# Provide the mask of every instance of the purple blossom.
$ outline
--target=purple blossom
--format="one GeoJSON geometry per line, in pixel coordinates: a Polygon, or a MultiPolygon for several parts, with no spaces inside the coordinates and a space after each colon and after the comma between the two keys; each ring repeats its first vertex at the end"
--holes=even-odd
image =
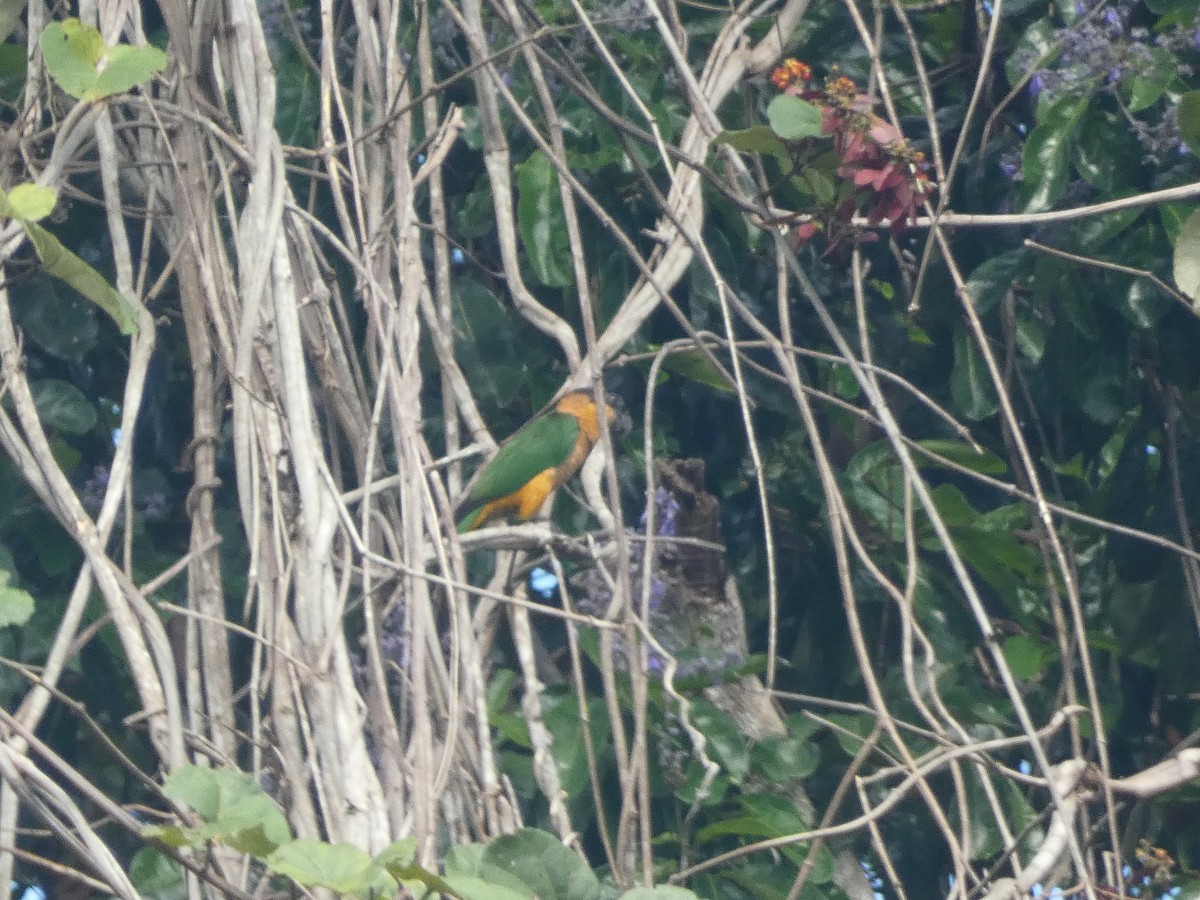
{"type": "MultiPolygon", "coordinates": [[[[655,514],[656,534],[661,537],[669,537],[676,535],[676,517],[680,509],[679,504],[671,493],[664,488],[660,487],[656,490],[655,499],[655,514]]],[[[639,520],[639,527],[645,529],[647,522],[647,515],[644,511],[639,520]]]]}
{"type": "Polygon", "coordinates": [[[998,162],[999,169],[1006,179],[1013,181],[1021,181],[1021,155],[1019,149],[1014,149],[1004,153],[1000,158],[998,162]]]}
{"type": "Polygon", "coordinates": [[[657,609],[661,603],[666,594],[666,583],[655,574],[651,579],[649,603],[651,609],[657,609]]]}

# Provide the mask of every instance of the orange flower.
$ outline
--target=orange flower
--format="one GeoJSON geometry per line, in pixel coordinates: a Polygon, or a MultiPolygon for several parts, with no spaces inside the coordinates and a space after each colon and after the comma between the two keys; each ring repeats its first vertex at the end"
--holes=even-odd
{"type": "Polygon", "coordinates": [[[799,81],[804,82],[810,81],[812,76],[811,68],[805,63],[790,57],[784,61],[780,66],[775,69],[771,77],[772,83],[780,90],[784,90],[792,84],[799,81]]]}

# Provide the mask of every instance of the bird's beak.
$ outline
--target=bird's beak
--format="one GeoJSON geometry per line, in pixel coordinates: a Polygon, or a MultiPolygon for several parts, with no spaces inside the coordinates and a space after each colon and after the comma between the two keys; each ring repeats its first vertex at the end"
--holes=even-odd
{"type": "Polygon", "coordinates": [[[605,396],[609,410],[609,427],[614,439],[620,439],[625,437],[632,431],[632,419],[623,402],[619,396],[610,393],[605,396]]]}

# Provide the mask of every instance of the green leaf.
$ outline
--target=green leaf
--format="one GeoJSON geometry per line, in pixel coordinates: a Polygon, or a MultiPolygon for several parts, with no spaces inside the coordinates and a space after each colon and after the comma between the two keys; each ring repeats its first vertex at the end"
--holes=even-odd
{"type": "Polygon", "coordinates": [[[170,847],[179,848],[202,845],[203,841],[199,839],[195,831],[175,825],[149,825],[142,829],[142,837],[147,840],[160,842],[170,847]]]}
{"type": "Polygon", "coordinates": [[[86,355],[96,346],[99,335],[99,325],[95,307],[71,290],[52,279],[38,279],[30,285],[28,290],[14,291],[14,311],[26,336],[51,355],[73,363],[81,363],[86,355]]]}
{"type": "Polygon", "coordinates": [[[597,900],[600,896],[600,884],[591,870],[580,856],[565,846],[553,835],[536,829],[527,828],[497,839],[487,846],[482,861],[516,876],[528,887],[539,900],[597,900]]]}
{"type": "Polygon", "coordinates": [[[1131,322],[1139,328],[1148,329],[1156,327],[1162,319],[1173,307],[1167,294],[1148,280],[1141,278],[1135,278],[1130,281],[1128,290],[1122,295],[1118,295],[1121,310],[1131,322]]]}
{"type": "Polygon", "coordinates": [[[143,847],[134,856],[129,865],[129,876],[140,896],[146,900],[183,900],[187,895],[187,887],[182,868],[178,863],[151,847],[143,847]]]}
{"type": "Polygon", "coordinates": [[[961,490],[951,484],[942,484],[934,488],[931,493],[931,498],[939,516],[949,526],[958,526],[969,525],[977,519],[979,514],[972,506],[961,490]]]}
{"type": "MultiPolygon", "coordinates": [[[[917,442],[918,446],[958,464],[963,467],[983,474],[1002,475],[1008,470],[1004,460],[989,451],[978,452],[969,444],[962,441],[943,439],[925,439],[917,442]]],[[[922,465],[929,464],[937,465],[935,461],[918,456],[918,463],[922,465]]]]}
{"type": "Polygon", "coordinates": [[[689,890],[674,886],[656,886],[654,887],[643,887],[635,888],[621,895],[620,900],[698,900],[697,895],[689,890]]]}
{"type": "Polygon", "coordinates": [[[1182,293],[1191,298],[1195,307],[1200,310],[1200,209],[1196,209],[1189,217],[1178,234],[1174,249],[1174,278],[1176,285],[1182,293]]]}
{"type": "Polygon", "coordinates": [[[150,79],[166,67],[166,54],[155,46],[118,45],[109,49],[107,56],[107,66],[100,73],[94,88],[85,99],[99,99],[128,91],[133,87],[150,79]]]}
{"type": "Polygon", "coordinates": [[[416,862],[416,839],[410,837],[394,843],[375,856],[374,863],[381,867],[399,883],[420,883],[427,891],[463,896],[452,888],[448,882],[438,875],[427,870],[416,862]]]}
{"type": "Polygon", "coordinates": [[[22,626],[26,624],[34,612],[35,602],[32,596],[27,592],[10,584],[11,573],[4,569],[0,569],[0,628],[8,626],[22,626]]]}
{"type": "Polygon", "coordinates": [[[156,47],[123,45],[106,47],[98,30],[72,17],[60,22],[53,22],[47,25],[39,38],[47,70],[65,92],[83,101],[96,100],[126,91],[165,69],[166,55],[156,47]]]}
{"type": "Polygon", "coordinates": [[[1089,97],[1071,97],[1058,100],[1039,115],[1039,123],[1030,134],[1022,153],[1022,172],[1024,180],[1022,187],[1023,212],[1037,212],[1046,210],[1061,198],[1068,182],[1071,162],[1080,121],[1087,109],[1089,97]]]}
{"type": "Polygon", "coordinates": [[[728,394],[735,393],[736,389],[715,366],[709,356],[698,349],[693,348],[670,353],[663,362],[662,368],[675,375],[728,394]]]}
{"type": "Polygon", "coordinates": [[[955,361],[950,380],[951,394],[958,410],[963,416],[976,421],[984,419],[995,413],[998,404],[984,360],[965,330],[958,330],[954,339],[954,355],[955,361]]]}
{"type": "Polygon", "coordinates": [[[786,94],[781,94],[773,99],[767,109],[767,115],[771,128],[778,137],[787,140],[798,140],[821,135],[822,113],[818,107],[798,97],[786,94]]]}
{"type": "MultiPolygon", "coordinates": [[[[580,714],[578,698],[572,693],[548,693],[544,699],[543,713],[545,724],[554,737],[552,750],[558,768],[561,785],[567,796],[576,797],[587,789],[589,777],[585,744],[585,734],[580,714]]],[[[610,725],[603,702],[593,697],[588,703],[588,718],[593,746],[601,749],[609,743],[610,725]]]]}
{"type": "Polygon", "coordinates": [[[486,857],[486,847],[477,843],[454,846],[445,857],[445,878],[465,900],[490,900],[492,895],[481,891],[480,887],[497,886],[507,892],[502,895],[506,899],[511,896],[529,899],[535,895],[518,874],[501,868],[486,857]],[[471,891],[464,890],[465,885],[471,891]]]}
{"type": "Polygon", "coordinates": [[[535,896],[529,889],[519,889],[473,876],[463,875],[448,875],[442,880],[453,896],[466,900],[534,900],[535,896]]]}
{"type": "Polygon", "coordinates": [[[17,104],[26,86],[28,62],[23,44],[20,48],[13,42],[0,43],[0,97],[12,104],[17,104]]]}
{"type": "Polygon", "coordinates": [[[47,70],[65,92],[79,99],[94,85],[98,75],[95,66],[104,53],[105,47],[103,40],[97,29],[84,25],[73,17],[61,22],[52,22],[45,27],[39,40],[47,70]]]}
{"type": "Polygon", "coordinates": [[[1047,334],[1045,326],[1038,320],[1018,313],[1016,324],[1015,338],[1017,347],[1023,356],[1031,362],[1036,363],[1040,361],[1046,348],[1047,334]]]}
{"type": "Polygon", "coordinates": [[[986,315],[1003,297],[1012,286],[1027,257],[1027,252],[1023,250],[1013,250],[990,258],[973,270],[965,286],[973,305],[980,316],[986,315]]]}
{"type": "Polygon", "coordinates": [[[64,281],[110,316],[124,335],[131,335],[137,332],[138,309],[106,281],[102,275],[68,249],[53,235],[37,224],[25,221],[24,226],[47,273],[64,281]]]}
{"type": "Polygon", "coordinates": [[[56,379],[42,379],[31,383],[30,388],[39,416],[44,424],[69,434],[81,435],[87,433],[96,424],[97,414],[94,406],[73,384],[56,379]]]}
{"type": "MultiPolygon", "coordinates": [[[[1056,28],[1049,18],[1043,17],[1036,20],[1024,33],[1007,56],[1005,64],[1006,72],[1010,84],[1017,84],[1028,72],[1042,67],[1057,52],[1054,48],[1057,41],[1056,28]]],[[[1005,5],[1006,14],[1012,11],[1005,5]]]]}
{"type": "Polygon", "coordinates": [[[1176,77],[1178,63],[1173,54],[1164,47],[1143,48],[1143,56],[1137,68],[1137,73],[1126,82],[1122,82],[1122,87],[1128,95],[1129,112],[1140,112],[1157,102],[1166,92],[1176,77]]]}
{"type": "Polygon", "coordinates": [[[749,751],[746,737],[729,715],[707,701],[697,699],[694,703],[691,715],[693,725],[704,734],[709,743],[710,752],[715,761],[721,765],[735,782],[744,777],[749,767],[749,751]]]}
{"type": "Polygon", "coordinates": [[[27,5],[27,0],[0,0],[0,42],[6,41],[16,28],[27,5]]]}
{"type": "Polygon", "coordinates": [[[296,840],[279,846],[266,860],[266,864],[277,873],[287,876],[303,887],[323,887],[343,895],[372,896],[391,896],[397,889],[396,881],[363,850],[347,843],[331,844],[316,840],[296,840]]]}
{"type": "MultiPolygon", "coordinates": [[[[704,844],[731,835],[765,838],[779,837],[804,831],[812,825],[801,813],[792,799],[780,795],[756,793],[744,795],[740,800],[744,813],[739,817],[723,819],[698,831],[696,837],[697,843],[704,844]]],[[[810,851],[806,844],[797,844],[783,848],[781,852],[796,864],[802,864],[810,851]]],[[[831,856],[828,861],[823,860],[813,873],[814,883],[820,884],[830,879],[832,872],[831,856]]]]}
{"type": "Polygon", "coordinates": [[[1107,425],[1115,424],[1125,413],[1130,402],[1127,396],[1126,384],[1119,373],[1107,371],[1098,371],[1085,381],[1080,407],[1085,414],[1098,424],[1107,425]]]}
{"type": "Polygon", "coordinates": [[[1127,230],[1132,223],[1142,215],[1142,210],[1128,209],[1088,218],[1072,224],[1069,229],[1064,229],[1066,238],[1070,241],[1071,248],[1083,253],[1099,253],[1104,246],[1127,230]]]}
{"type": "Polygon", "coordinates": [[[722,131],[714,138],[714,142],[727,145],[738,151],[762,153],[773,155],[785,164],[791,161],[788,149],[780,140],[773,129],[766,125],[759,125],[747,129],[722,131]]]}
{"type": "Polygon", "coordinates": [[[404,878],[412,877],[407,873],[418,870],[424,871],[416,862],[417,841],[412,836],[393,843],[376,855],[375,862],[387,869],[400,881],[400,877],[393,869],[404,872],[404,878]]]}
{"type": "Polygon", "coordinates": [[[36,222],[50,214],[57,202],[57,193],[49,187],[27,182],[14,186],[7,195],[6,201],[7,207],[6,214],[25,221],[36,222]]]}
{"type": "Polygon", "coordinates": [[[1107,194],[1114,194],[1127,189],[1140,166],[1142,152],[1125,121],[1098,106],[1093,106],[1080,124],[1073,164],[1079,175],[1096,189],[1107,194]]]}
{"type": "Polygon", "coordinates": [[[1003,643],[1002,652],[1014,676],[1024,680],[1033,678],[1041,673],[1055,656],[1039,642],[1026,635],[1019,634],[1008,637],[1003,643]]]}
{"type": "Polygon", "coordinates": [[[573,268],[567,237],[565,217],[561,203],[558,174],[548,157],[538,149],[517,169],[518,201],[518,224],[527,257],[537,279],[547,287],[562,288],[571,285],[573,268]]]}
{"type": "Polygon", "coordinates": [[[816,744],[790,736],[772,735],[761,740],[751,748],[751,760],[756,770],[775,783],[780,784],[793,780],[800,780],[806,778],[816,770],[820,760],[820,751],[816,744]]]}
{"type": "Polygon", "coordinates": [[[1193,153],[1200,155],[1200,90],[1193,90],[1182,94],[1176,109],[1176,116],[1181,136],[1193,153]]]}
{"type": "Polygon", "coordinates": [[[188,766],[175,770],[164,782],[163,792],[174,801],[192,808],[208,826],[194,833],[199,840],[217,839],[236,849],[261,859],[266,857],[279,846],[291,841],[290,829],[283,814],[250,775],[236,770],[188,766]]]}
{"type": "Polygon", "coordinates": [[[1162,204],[1156,208],[1162,225],[1171,244],[1175,244],[1182,229],[1188,218],[1198,207],[1192,203],[1180,202],[1162,204]]]}

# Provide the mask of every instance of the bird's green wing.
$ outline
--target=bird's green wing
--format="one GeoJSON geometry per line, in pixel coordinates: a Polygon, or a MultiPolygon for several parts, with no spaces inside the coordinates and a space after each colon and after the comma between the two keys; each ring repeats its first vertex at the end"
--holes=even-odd
{"type": "Polygon", "coordinates": [[[570,414],[549,412],[529,423],[502,444],[494,458],[485,465],[459,512],[459,517],[488,502],[514,493],[534,477],[545,470],[559,465],[569,457],[580,432],[578,420],[570,414]]]}

